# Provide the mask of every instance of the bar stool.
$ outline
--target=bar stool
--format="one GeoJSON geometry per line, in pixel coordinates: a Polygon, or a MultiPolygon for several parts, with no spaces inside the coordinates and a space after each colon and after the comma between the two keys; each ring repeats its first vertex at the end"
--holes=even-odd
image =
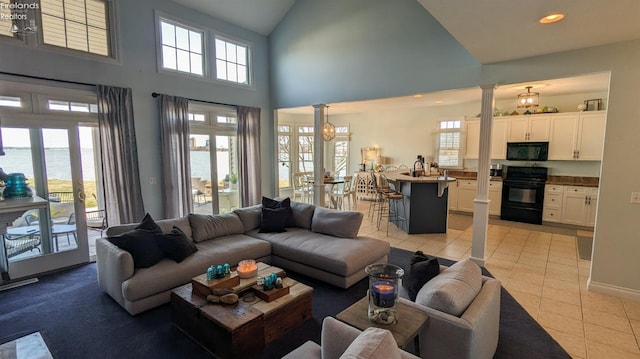
{"type": "Polygon", "coordinates": [[[391,192],[391,190],[388,186],[388,183],[383,184],[378,182],[375,171],[371,170],[371,177],[374,196],[371,201],[368,213],[372,223],[374,218],[379,218],[380,214],[381,208],[384,204],[385,199],[384,198],[385,193],[391,192]]]}
{"type": "Polygon", "coordinates": [[[382,200],[379,211],[377,227],[379,229],[383,217],[387,217],[387,225],[386,232],[388,237],[389,224],[392,223],[399,227],[399,222],[407,222],[404,200],[404,195],[398,192],[393,183],[388,181],[387,177],[383,173],[380,176],[380,183],[385,187],[389,189],[387,192],[382,195],[382,200]],[[402,214],[400,214],[400,204],[402,207],[402,214]]]}

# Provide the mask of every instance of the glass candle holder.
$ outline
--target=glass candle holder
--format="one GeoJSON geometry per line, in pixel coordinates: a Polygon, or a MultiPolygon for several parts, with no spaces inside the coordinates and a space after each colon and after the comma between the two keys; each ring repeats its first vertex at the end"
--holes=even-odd
{"type": "Polygon", "coordinates": [[[374,264],[366,267],[365,271],[369,276],[369,281],[368,296],[369,300],[368,311],[368,318],[372,321],[379,324],[397,324],[398,314],[396,307],[400,279],[404,274],[404,270],[397,266],[390,264],[374,264]]]}

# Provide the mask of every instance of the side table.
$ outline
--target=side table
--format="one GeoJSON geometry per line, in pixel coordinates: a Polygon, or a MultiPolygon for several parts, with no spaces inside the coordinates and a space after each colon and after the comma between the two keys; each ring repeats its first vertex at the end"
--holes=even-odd
{"type": "Polygon", "coordinates": [[[396,306],[398,313],[398,323],[387,325],[372,322],[368,317],[368,297],[365,297],[360,300],[335,316],[340,320],[363,331],[370,327],[374,327],[389,330],[392,334],[398,345],[398,347],[403,348],[409,344],[410,340],[414,339],[416,355],[420,357],[419,333],[429,319],[428,314],[414,305],[407,304],[408,300],[403,298],[399,298],[396,306]]]}

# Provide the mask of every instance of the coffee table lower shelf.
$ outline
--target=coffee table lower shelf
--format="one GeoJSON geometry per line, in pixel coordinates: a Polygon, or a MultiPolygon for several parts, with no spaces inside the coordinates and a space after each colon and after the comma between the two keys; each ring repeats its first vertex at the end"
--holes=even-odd
{"type": "Polygon", "coordinates": [[[205,298],[193,292],[191,283],[184,285],[174,290],[171,294],[172,318],[175,325],[216,357],[225,358],[250,358],[258,356],[263,350],[266,345],[312,317],[312,288],[289,278],[284,278],[285,283],[290,286],[290,293],[269,303],[258,298],[253,302],[245,302],[241,299],[236,306],[226,306],[207,302],[205,298]]]}

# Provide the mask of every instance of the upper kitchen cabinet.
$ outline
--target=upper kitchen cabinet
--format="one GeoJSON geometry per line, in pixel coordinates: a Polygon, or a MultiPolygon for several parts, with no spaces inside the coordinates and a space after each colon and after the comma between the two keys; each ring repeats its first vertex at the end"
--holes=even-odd
{"type": "Polygon", "coordinates": [[[556,115],[552,117],[549,146],[549,160],[571,160],[600,161],[602,156],[606,116],[605,111],[600,111],[589,113],[585,112],[579,113],[556,115]]]}
{"type": "Polygon", "coordinates": [[[544,142],[549,141],[550,123],[550,116],[546,115],[523,115],[519,116],[512,116],[509,120],[507,139],[508,142],[544,142]]]}
{"type": "MultiPolygon", "coordinates": [[[[494,118],[492,125],[491,159],[506,159],[506,143],[507,123],[506,119],[500,118],[494,118]]],[[[466,136],[465,147],[465,153],[464,157],[467,159],[477,159],[479,155],[480,127],[480,119],[474,119],[472,120],[465,120],[465,127],[466,136]]]]}

